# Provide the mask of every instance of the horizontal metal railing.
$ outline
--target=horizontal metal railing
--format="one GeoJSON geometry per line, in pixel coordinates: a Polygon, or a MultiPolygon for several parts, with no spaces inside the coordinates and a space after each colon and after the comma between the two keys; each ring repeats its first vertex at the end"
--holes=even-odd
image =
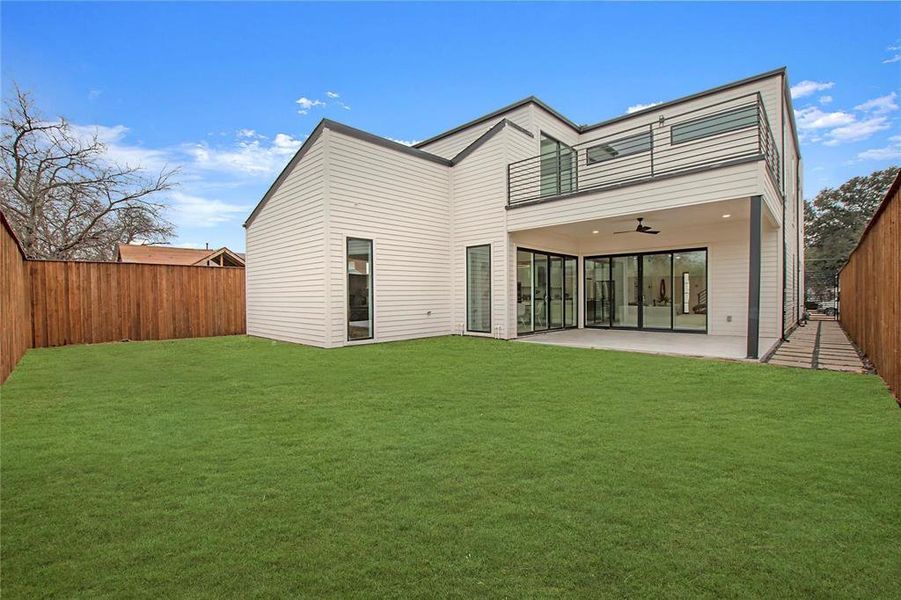
{"type": "Polygon", "coordinates": [[[605,188],[748,159],[765,160],[778,189],[782,190],[779,153],[760,95],[755,93],[674,115],[661,117],[571,147],[563,146],[558,150],[508,164],[508,202],[511,206],[578,192],[605,188]]]}

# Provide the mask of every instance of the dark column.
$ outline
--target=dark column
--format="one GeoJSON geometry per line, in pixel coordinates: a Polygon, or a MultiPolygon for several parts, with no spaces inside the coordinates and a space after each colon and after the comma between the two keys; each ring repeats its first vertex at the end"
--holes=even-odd
{"type": "Polygon", "coordinates": [[[749,254],[749,284],[747,334],[747,358],[758,359],[759,351],[759,324],[760,300],[762,220],[762,196],[752,196],[750,199],[749,254]]]}

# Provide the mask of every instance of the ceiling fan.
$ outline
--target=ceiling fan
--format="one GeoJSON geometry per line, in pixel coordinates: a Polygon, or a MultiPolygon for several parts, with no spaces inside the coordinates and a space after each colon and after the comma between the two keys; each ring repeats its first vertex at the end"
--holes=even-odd
{"type": "Polygon", "coordinates": [[[613,234],[633,233],[637,232],[638,233],[650,234],[655,235],[660,233],[660,231],[652,229],[651,227],[643,224],[643,218],[637,218],[638,224],[635,230],[617,231],[613,234]]]}

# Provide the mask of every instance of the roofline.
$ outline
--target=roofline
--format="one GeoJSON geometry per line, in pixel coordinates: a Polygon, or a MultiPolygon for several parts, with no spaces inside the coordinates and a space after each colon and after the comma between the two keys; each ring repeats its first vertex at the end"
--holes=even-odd
{"type": "Polygon", "coordinates": [[[322,119],[268,189],[264,195],[243,224],[245,228],[249,226],[269,199],[284,181],[297,164],[309,150],[325,129],[339,133],[386,148],[436,163],[443,166],[452,167],[460,162],[503,128],[509,126],[533,138],[533,133],[507,119],[503,119],[457,154],[452,160],[358,129],[349,126],[329,119],[322,119]]]}
{"type": "Polygon", "coordinates": [[[578,131],[581,126],[573,122],[562,114],[545,103],[535,96],[529,96],[499,109],[432,137],[414,144],[414,148],[419,148],[474,126],[531,103],[539,106],[570,126],[574,129],[578,131]]]}
{"type": "Polygon", "coordinates": [[[646,108],[592,124],[581,126],[578,132],[583,133],[608,125],[661,110],[682,103],[698,99],[744,85],[783,74],[788,70],[784,66],[779,68],[728,83],[712,88],[665,102],[646,108]]]}
{"type": "Polygon", "coordinates": [[[860,247],[869,232],[875,224],[888,205],[901,188],[901,171],[899,169],[893,182],[890,186],[883,199],[866,225],[863,230],[858,241],[853,250],[849,253],[848,257],[840,268],[839,273],[849,264],[854,254],[860,247]]]}
{"type": "Polygon", "coordinates": [[[785,101],[791,127],[794,144],[798,161],[802,160],[800,144],[793,105],[793,101],[791,96],[791,92],[789,84],[787,68],[783,66],[782,70],[783,90],[783,97],[785,101]]]}
{"type": "Polygon", "coordinates": [[[199,262],[211,260],[214,257],[220,254],[225,254],[229,255],[238,261],[243,265],[245,265],[246,261],[228,248],[224,246],[220,248],[215,250],[207,255],[199,259],[192,264],[197,265],[199,262]]]}
{"type": "MultiPolygon", "coordinates": [[[[494,118],[530,103],[540,107],[571,127],[575,131],[581,134],[595,129],[646,114],[678,104],[697,99],[743,85],[764,79],[786,74],[787,68],[783,66],[779,68],[728,83],[696,93],[685,96],[644,109],[587,125],[578,125],[535,96],[530,96],[470,121],[452,129],[417,143],[414,147],[419,148],[494,118]]],[[[794,128],[794,116],[791,115],[792,123],[794,128]]]]}

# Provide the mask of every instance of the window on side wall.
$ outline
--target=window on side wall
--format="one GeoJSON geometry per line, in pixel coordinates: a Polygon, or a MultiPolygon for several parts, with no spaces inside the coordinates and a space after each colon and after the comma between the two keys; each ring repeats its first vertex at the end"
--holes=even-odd
{"type": "Polygon", "coordinates": [[[724,111],[685,122],[672,125],[671,130],[671,144],[678,144],[719,134],[757,126],[758,122],[758,109],[757,104],[741,107],[724,111]]]}
{"type": "Polygon", "coordinates": [[[590,147],[586,151],[586,160],[588,165],[590,165],[644,152],[650,151],[652,143],[650,132],[646,132],[639,134],[625,137],[615,140],[603,143],[590,147]]]}

